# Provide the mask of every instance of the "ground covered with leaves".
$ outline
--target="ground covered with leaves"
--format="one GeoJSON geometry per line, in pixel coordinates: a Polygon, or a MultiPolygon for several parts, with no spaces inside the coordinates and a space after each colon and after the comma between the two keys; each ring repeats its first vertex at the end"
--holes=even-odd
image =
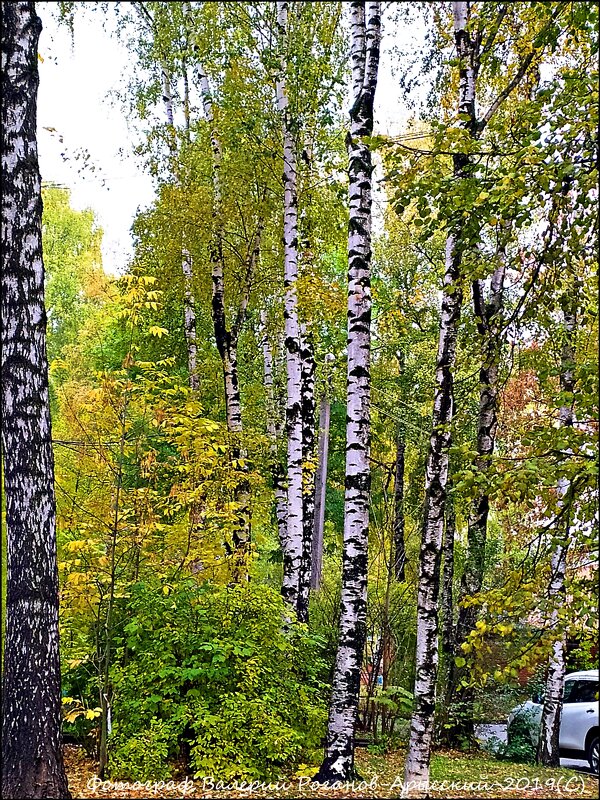
{"type": "MultiPolygon", "coordinates": [[[[193,780],[184,776],[171,781],[141,782],[112,780],[103,782],[96,778],[95,762],[86,756],[82,748],[67,746],[65,754],[70,788],[74,798],[219,798],[223,800],[248,797],[269,798],[273,797],[292,798],[382,798],[401,797],[405,753],[400,751],[385,755],[374,755],[364,750],[357,751],[357,765],[363,780],[334,787],[322,787],[312,782],[311,777],[317,769],[307,768],[294,776],[283,777],[277,782],[254,784],[239,782],[219,783],[218,777],[193,780]]],[[[553,769],[498,761],[485,754],[468,754],[447,751],[432,756],[430,796],[434,798],[567,798],[598,798],[598,781],[594,776],[569,769],[553,769]]]]}

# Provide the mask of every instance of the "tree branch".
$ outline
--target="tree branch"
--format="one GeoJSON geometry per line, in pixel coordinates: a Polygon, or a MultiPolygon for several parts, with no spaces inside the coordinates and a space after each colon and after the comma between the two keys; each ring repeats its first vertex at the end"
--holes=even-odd
{"type": "Polygon", "coordinates": [[[501,9],[491,30],[484,44],[483,45],[479,54],[479,59],[486,55],[491,48],[495,40],[503,20],[508,11],[508,5],[504,4],[501,9]]]}
{"type": "MultiPolygon", "coordinates": [[[[499,107],[508,97],[520,82],[526,73],[534,58],[538,54],[538,50],[532,50],[522,61],[516,73],[506,86],[492,103],[482,118],[478,121],[476,131],[478,136],[483,131],[499,107]]],[[[546,26],[539,32],[538,36],[545,34],[560,15],[567,2],[562,2],[555,10],[546,26]]],[[[544,43],[540,49],[540,53],[544,51],[545,45],[544,43]]]]}

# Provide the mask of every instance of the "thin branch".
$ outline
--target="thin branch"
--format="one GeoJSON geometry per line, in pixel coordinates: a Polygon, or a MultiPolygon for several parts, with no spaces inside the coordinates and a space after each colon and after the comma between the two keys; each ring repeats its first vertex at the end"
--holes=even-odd
{"type": "Polygon", "coordinates": [[[504,4],[499,13],[494,24],[491,29],[489,34],[479,53],[479,58],[485,56],[492,46],[495,40],[503,20],[508,11],[508,4],[504,4]]]}
{"type": "MultiPolygon", "coordinates": [[[[526,73],[535,56],[538,55],[538,51],[533,49],[522,61],[516,73],[506,86],[492,103],[485,114],[477,123],[477,135],[481,134],[499,107],[508,97],[518,85],[526,73]]],[[[547,32],[568,3],[564,2],[558,6],[547,24],[537,36],[541,36],[547,32]]],[[[541,49],[542,53],[545,45],[541,49]]]]}

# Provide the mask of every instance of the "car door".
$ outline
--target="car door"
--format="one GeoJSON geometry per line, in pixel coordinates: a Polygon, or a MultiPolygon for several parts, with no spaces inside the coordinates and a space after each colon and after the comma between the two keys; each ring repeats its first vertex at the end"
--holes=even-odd
{"type": "Polygon", "coordinates": [[[565,682],[565,689],[560,730],[560,748],[584,751],[586,736],[590,728],[598,724],[598,680],[577,679],[577,680],[565,682]]]}

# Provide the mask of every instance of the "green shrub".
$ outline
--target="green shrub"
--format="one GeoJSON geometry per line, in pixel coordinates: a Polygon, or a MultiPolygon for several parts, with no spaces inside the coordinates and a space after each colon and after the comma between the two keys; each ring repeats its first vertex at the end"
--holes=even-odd
{"type": "Polygon", "coordinates": [[[496,737],[491,737],[486,744],[486,749],[491,752],[500,760],[521,763],[533,764],[536,760],[535,729],[530,713],[525,711],[518,714],[511,722],[507,737],[507,741],[503,742],[496,737]]]}
{"type": "Polygon", "coordinates": [[[227,587],[187,582],[169,593],[139,585],[132,588],[129,600],[129,619],[111,676],[114,689],[110,763],[113,776],[141,779],[168,775],[170,761],[180,757],[197,776],[214,775],[222,779],[265,779],[275,777],[284,769],[291,769],[318,748],[325,728],[328,691],[322,680],[326,667],[321,657],[322,642],[309,634],[305,626],[289,623],[279,592],[258,584],[227,587]]]}
{"type": "Polygon", "coordinates": [[[121,778],[125,778],[132,781],[167,780],[171,777],[171,772],[168,762],[170,748],[174,741],[173,736],[173,730],[163,721],[153,718],[148,729],[131,735],[127,733],[118,734],[112,739],[111,772],[121,778]]]}

